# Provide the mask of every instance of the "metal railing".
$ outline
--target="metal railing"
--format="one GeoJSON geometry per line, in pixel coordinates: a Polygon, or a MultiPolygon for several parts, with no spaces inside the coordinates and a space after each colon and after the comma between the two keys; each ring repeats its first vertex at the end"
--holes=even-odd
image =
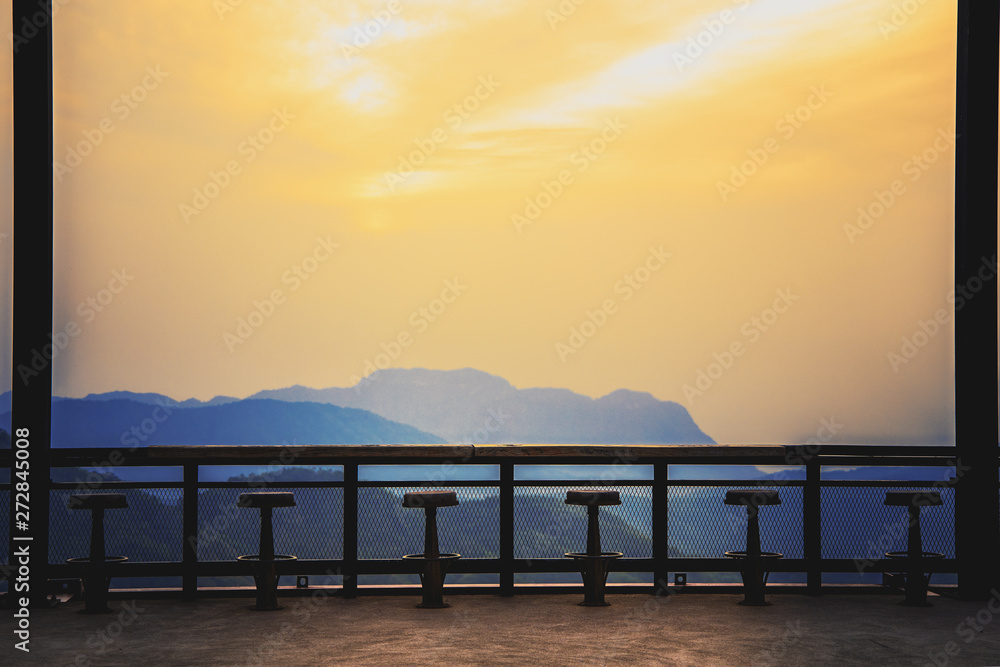
{"type": "MultiPolygon", "coordinates": [[[[945,505],[922,516],[925,548],[947,555],[928,564],[928,572],[958,573],[954,534],[954,487],[963,472],[949,447],[829,446],[811,448],[776,446],[601,446],[595,445],[423,446],[378,446],[198,447],[156,447],[128,452],[109,449],[50,450],[50,467],[90,469],[114,460],[116,470],[135,466],[174,467],[178,472],[173,481],[105,481],[98,474],[75,482],[49,482],[50,520],[49,579],[74,575],[64,558],[86,554],[87,517],[64,510],[69,493],[115,491],[130,495],[130,508],[108,513],[109,551],[126,535],[139,553],[113,569],[117,578],[175,578],[184,597],[191,598],[223,578],[249,575],[234,556],[253,551],[256,543],[256,513],[235,508],[236,495],[248,489],[278,489],[296,492],[298,508],[274,515],[278,551],[299,556],[286,575],[337,577],[346,597],[374,591],[364,584],[369,577],[413,574],[402,554],[420,550],[422,513],[400,507],[399,496],[415,487],[456,489],[461,505],[441,511],[441,544],[464,555],[450,570],[451,581],[489,580],[474,591],[513,595],[517,581],[548,573],[577,573],[576,564],[561,554],[582,548],[587,516],[561,504],[567,488],[615,488],[622,494],[622,506],[601,510],[604,547],[626,553],[613,568],[632,590],[663,591],[671,584],[670,574],[729,573],[733,583],[741,564],[723,556],[723,550],[742,548],[746,513],[721,503],[727,488],[779,488],[783,505],[761,509],[762,540],[766,548],[786,555],[771,566],[774,573],[793,573],[800,590],[818,594],[837,573],[879,573],[899,568],[883,554],[906,543],[905,517],[883,506],[884,490],[908,488],[941,490],[945,505]],[[217,466],[307,466],[327,469],[326,478],[291,482],[268,475],[239,481],[199,481],[200,471],[217,466]],[[824,468],[919,467],[936,473],[919,480],[837,480],[823,474],[824,468]],[[778,479],[707,478],[739,466],[791,466],[791,475],[778,479]],[[390,481],[369,477],[387,466],[409,466],[424,473],[390,481]],[[670,471],[701,465],[702,479],[675,478],[670,471]],[[573,476],[538,466],[570,466],[573,476]]],[[[0,505],[10,502],[10,483],[0,487],[0,505]]]]}

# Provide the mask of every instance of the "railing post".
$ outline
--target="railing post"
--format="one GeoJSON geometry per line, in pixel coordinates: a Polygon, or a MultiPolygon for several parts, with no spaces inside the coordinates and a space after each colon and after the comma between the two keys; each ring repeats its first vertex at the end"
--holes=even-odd
{"type": "Polygon", "coordinates": [[[343,537],[343,554],[342,585],[344,598],[353,598],[357,596],[358,558],[358,463],[344,463],[343,537]]]}
{"type": "Polygon", "coordinates": [[[651,494],[652,502],[651,506],[652,518],[651,530],[652,546],[652,554],[654,561],[653,582],[653,593],[657,596],[666,595],[669,582],[668,519],[668,463],[655,463],[654,468],[654,476],[651,494]]]}
{"type": "Polygon", "coordinates": [[[821,509],[820,464],[818,458],[814,456],[806,464],[806,482],[803,491],[803,536],[804,556],[807,562],[807,593],[811,595],[821,595],[822,575],[821,509]]]}
{"type": "Polygon", "coordinates": [[[183,468],[182,495],[182,531],[184,536],[182,554],[182,599],[192,601],[196,598],[197,589],[198,543],[198,463],[184,463],[183,468]]]}
{"type": "Polygon", "coordinates": [[[500,560],[499,564],[500,574],[500,596],[513,597],[514,590],[514,463],[505,462],[500,464],[500,515],[499,538],[500,560]]]}

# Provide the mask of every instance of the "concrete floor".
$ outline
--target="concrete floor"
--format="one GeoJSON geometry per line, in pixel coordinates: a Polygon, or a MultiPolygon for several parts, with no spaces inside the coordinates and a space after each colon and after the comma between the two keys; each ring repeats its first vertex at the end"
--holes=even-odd
{"type": "Polygon", "coordinates": [[[113,601],[114,615],[77,614],[83,603],[72,602],[51,610],[31,611],[31,654],[14,650],[9,614],[3,614],[3,665],[171,667],[205,665],[443,665],[870,665],[1000,665],[1000,594],[992,603],[997,618],[986,603],[934,597],[932,609],[900,607],[898,597],[883,595],[770,595],[772,607],[739,607],[737,595],[681,594],[658,599],[645,595],[609,595],[610,608],[578,607],[578,595],[521,595],[506,599],[490,595],[446,596],[452,607],[441,610],[415,609],[419,597],[283,598],[284,611],[256,613],[247,609],[251,599],[159,600],[113,601]],[[971,616],[979,632],[967,625],[971,616]]]}

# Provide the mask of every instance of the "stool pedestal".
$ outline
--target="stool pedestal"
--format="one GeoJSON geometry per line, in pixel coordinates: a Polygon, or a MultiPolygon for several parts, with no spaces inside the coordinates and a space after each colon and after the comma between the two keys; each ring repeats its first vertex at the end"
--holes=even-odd
{"type": "Polygon", "coordinates": [[[296,556],[279,554],[274,554],[272,512],[273,508],[295,506],[293,494],[288,492],[241,493],[238,503],[240,507],[260,509],[261,523],[259,550],[257,554],[237,556],[237,560],[249,564],[254,577],[256,592],[256,604],[249,609],[256,611],[271,611],[283,609],[277,600],[277,589],[279,578],[278,565],[298,560],[296,556]]]}
{"type": "Polygon", "coordinates": [[[614,490],[568,490],[565,504],[588,507],[587,552],[566,552],[565,557],[578,560],[584,587],[584,600],[578,604],[582,606],[610,606],[605,597],[606,583],[612,561],[624,557],[622,552],[605,552],[601,550],[599,515],[599,508],[603,505],[621,505],[619,492],[614,490]]]}
{"type": "Polygon", "coordinates": [[[444,581],[450,564],[461,557],[458,553],[441,553],[439,549],[436,518],[437,508],[459,505],[455,491],[433,490],[434,491],[410,492],[404,494],[403,506],[409,508],[423,508],[425,512],[425,545],[423,553],[404,555],[403,560],[422,564],[419,574],[421,579],[422,601],[416,607],[433,609],[446,608],[450,606],[443,601],[443,591],[444,581]]]}
{"type": "Polygon", "coordinates": [[[737,604],[746,606],[766,606],[770,604],[765,600],[764,593],[769,571],[766,565],[768,560],[783,558],[782,554],[774,552],[765,552],[761,550],[758,515],[760,505],[777,505],[781,503],[777,490],[761,489],[759,490],[728,490],[724,501],[726,505],[738,506],[745,505],[748,519],[747,526],[746,551],[725,551],[725,557],[742,560],[741,575],[744,588],[744,599],[737,604]]]}
{"type": "Polygon", "coordinates": [[[67,507],[72,510],[91,510],[92,521],[89,557],[67,559],[67,564],[77,564],[83,567],[84,592],[85,607],[81,612],[90,614],[109,613],[113,611],[107,604],[110,579],[108,572],[108,565],[128,561],[126,556],[106,556],[105,549],[104,520],[104,511],[108,509],[127,508],[125,494],[72,494],[67,507]]]}
{"type": "Polygon", "coordinates": [[[933,606],[927,600],[927,591],[931,574],[926,574],[923,565],[929,558],[945,558],[943,553],[923,551],[920,522],[920,508],[924,506],[939,506],[943,505],[939,492],[930,492],[888,491],[884,505],[889,506],[904,506],[908,508],[908,538],[906,551],[886,552],[886,558],[902,560],[904,570],[904,600],[900,603],[906,606],[925,607],[933,606]]]}

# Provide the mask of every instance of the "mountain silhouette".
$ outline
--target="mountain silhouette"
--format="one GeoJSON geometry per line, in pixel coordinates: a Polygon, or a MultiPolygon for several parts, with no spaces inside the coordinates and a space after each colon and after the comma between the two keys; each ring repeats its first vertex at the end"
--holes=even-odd
{"type": "Polygon", "coordinates": [[[646,393],[621,389],[596,400],[565,389],[547,388],[518,389],[502,378],[472,369],[446,371],[422,369],[389,369],[377,371],[352,388],[313,389],[299,385],[256,393],[250,398],[266,398],[292,402],[309,401],[367,410],[386,418],[435,434],[452,443],[692,444],[714,444],[714,440],[701,431],[684,407],[674,402],[661,401],[646,393]]]}
{"type": "Polygon", "coordinates": [[[52,403],[52,446],[57,447],[134,447],[154,445],[266,445],[301,444],[383,444],[406,443],[422,444],[443,443],[440,438],[407,425],[396,423],[366,411],[316,403],[292,403],[273,400],[245,400],[219,405],[183,408],[168,404],[157,405],[122,399],[108,400],[64,399],[52,403]]]}

